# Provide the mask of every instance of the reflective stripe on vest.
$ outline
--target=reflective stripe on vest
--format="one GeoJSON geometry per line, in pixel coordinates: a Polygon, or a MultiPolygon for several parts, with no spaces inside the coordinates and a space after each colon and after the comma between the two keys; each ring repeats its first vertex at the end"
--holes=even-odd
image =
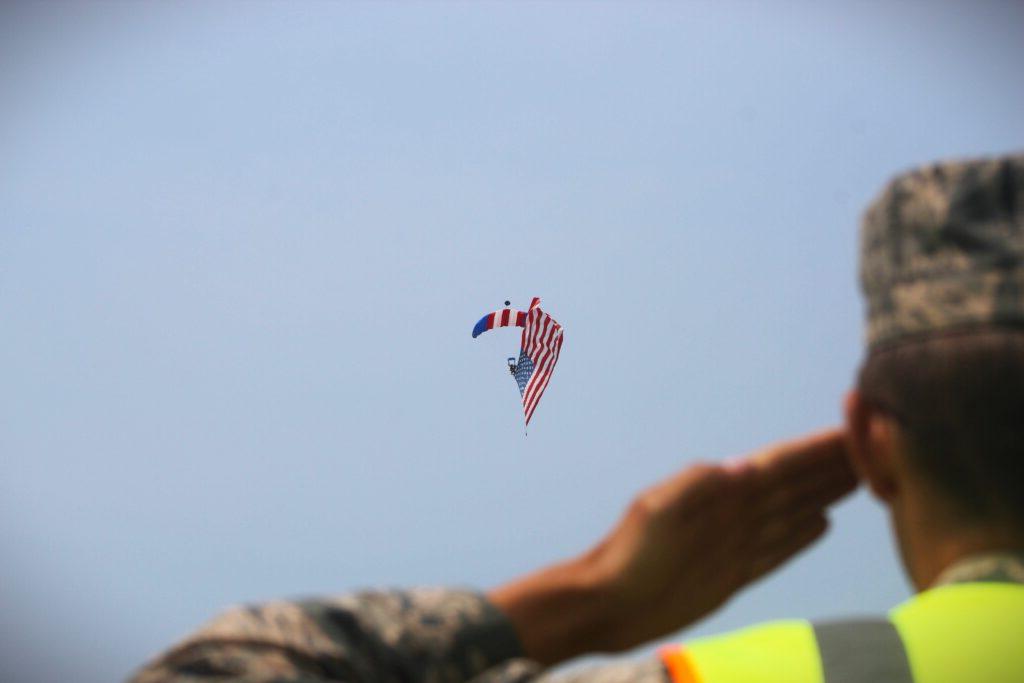
{"type": "Polygon", "coordinates": [[[662,651],[662,660],[675,683],[958,683],[962,682],[1007,683],[1024,681],[1024,585],[1004,583],[970,583],[944,586],[928,590],[893,610],[889,620],[880,619],[845,621],[816,624],[804,621],[774,622],[715,637],[697,639],[684,646],[672,646],[662,651]]]}
{"type": "Polygon", "coordinates": [[[821,623],[813,626],[820,658],[824,683],[914,683],[903,642],[895,626],[887,619],[865,619],[821,623]]]}

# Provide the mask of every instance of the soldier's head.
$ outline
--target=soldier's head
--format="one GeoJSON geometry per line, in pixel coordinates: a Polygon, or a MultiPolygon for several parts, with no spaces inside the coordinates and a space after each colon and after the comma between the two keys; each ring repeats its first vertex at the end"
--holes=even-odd
{"type": "Polygon", "coordinates": [[[897,177],[865,213],[862,229],[861,279],[867,302],[867,355],[846,406],[854,462],[875,494],[890,505],[905,559],[918,550],[910,546],[919,532],[944,529],[983,544],[1024,545],[1024,154],[1009,157],[932,165],[897,177]]]}

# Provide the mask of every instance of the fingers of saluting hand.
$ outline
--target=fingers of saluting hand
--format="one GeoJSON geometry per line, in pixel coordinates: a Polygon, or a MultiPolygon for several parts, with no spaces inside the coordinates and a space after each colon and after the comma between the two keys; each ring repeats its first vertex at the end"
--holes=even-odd
{"type": "Polygon", "coordinates": [[[857,481],[845,451],[843,436],[840,430],[832,429],[770,447],[751,456],[737,466],[751,480],[749,504],[751,513],[756,516],[800,515],[822,509],[849,493],[855,488],[857,481]]]}
{"type": "Polygon", "coordinates": [[[847,464],[844,435],[842,429],[830,428],[801,437],[777,443],[748,456],[747,460],[767,477],[777,480],[799,475],[830,470],[847,464]]]}
{"type": "Polygon", "coordinates": [[[829,527],[825,515],[819,514],[806,517],[784,528],[780,528],[777,533],[764,535],[751,554],[752,559],[747,569],[749,573],[746,580],[754,580],[773,570],[821,537],[829,527]]]}
{"type": "Polygon", "coordinates": [[[724,467],[706,464],[692,466],[646,491],[640,498],[646,508],[684,519],[693,514],[704,513],[713,508],[751,519],[797,516],[820,510],[850,492],[856,486],[856,478],[846,457],[842,432],[838,430],[829,430],[777,444],[741,459],[733,460],[724,467]]]}
{"type": "Polygon", "coordinates": [[[828,430],[795,440],[778,444],[732,464],[730,470],[737,479],[743,479],[746,498],[743,515],[746,521],[742,530],[736,530],[750,560],[747,566],[750,578],[756,578],[775,568],[819,538],[827,529],[826,508],[856,488],[856,478],[846,456],[842,432],[838,430],[828,430]]]}

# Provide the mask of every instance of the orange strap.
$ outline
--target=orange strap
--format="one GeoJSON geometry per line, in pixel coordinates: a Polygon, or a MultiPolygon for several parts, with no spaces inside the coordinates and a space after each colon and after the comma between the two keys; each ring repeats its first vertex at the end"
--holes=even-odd
{"type": "Polygon", "coordinates": [[[702,683],[696,668],[684,646],[674,645],[662,648],[659,652],[660,657],[668,672],[673,683],[702,683]]]}

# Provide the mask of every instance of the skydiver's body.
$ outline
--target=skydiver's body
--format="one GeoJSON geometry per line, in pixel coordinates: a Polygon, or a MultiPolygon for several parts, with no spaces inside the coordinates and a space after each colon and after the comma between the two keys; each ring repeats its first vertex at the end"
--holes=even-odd
{"type": "Polygon", "coordinates": [[[845,399],[845,426],[776,445],[726,465],[696,465],[639,494],[612,532],[587,552],[486,593],[445,589],[368,593],[304,602],[280,602],[229,611],[139,672],[134,682],[263,681],[318,683],[329,681],[669,683],[888,681],[999,683],[1024,680],[1024,659],[1018,643],[1024,631],[1024,427],[1019,420],[1024,403],[1024,155],[996,160],[934,166],[900,177],[866,215],[862,275],[869,303],[868,354],[856,387],[845,399]],[[836,627],[787,622],[704,640],[651,657],[559,675],[544,675],[545,668],[584,653],[618,652],[675,631],[710,613],[743,587],[787,560],[825,533],[827,508],[855,487],[854,470],[888,510],[906,571],[919,594],[872,628],[843,622],[836,627]]]}

